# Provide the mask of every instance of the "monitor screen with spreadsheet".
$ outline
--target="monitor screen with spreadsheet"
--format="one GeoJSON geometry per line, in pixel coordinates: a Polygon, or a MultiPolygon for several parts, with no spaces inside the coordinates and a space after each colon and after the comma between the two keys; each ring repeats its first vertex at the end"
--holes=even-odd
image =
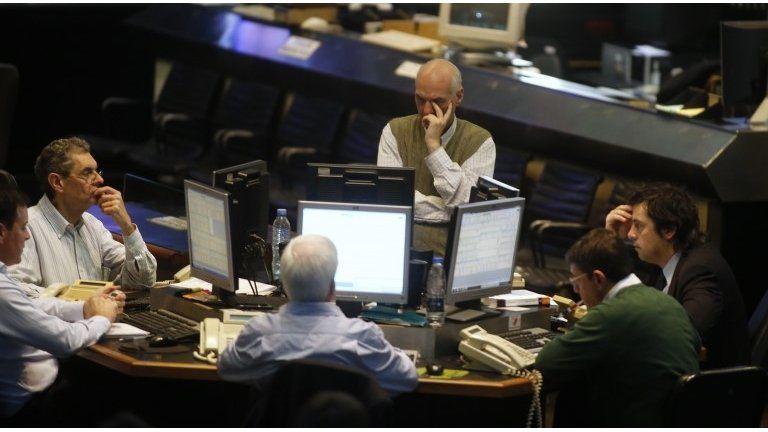
{"type": "Polygon", "coordinates": [[[523,214],[525,198],[508,198],[460,205],[456,208],[449,235],[446,258],[447,272],[446,304],[455,304],[510,291],[523,214]]]}
{"type": "Polygon", "coordinates": [[[410,230],[412,219],[412,208],[408,206],[333,203],[329,202],[299,201],[298,212],[298,234],[318,234],[329,238],[335,245],[338,255],[338,267],[335,278],[337,300],[356,301],[374,301],[380,303],[406,304],[408,295],[408,276],[410,245],[410,230]]]}
{"type": "Polygon", "coordinates": [[[235,292],[237,288],[232,257],[232,245],[231,224],[232,202],[231,196],[228,192],[193,181],[185,180],[184,185],[186,206],[188,222],[188,234],[191,275],[198,278],[211,283],[215,288],[229,292],[235,292]]]}

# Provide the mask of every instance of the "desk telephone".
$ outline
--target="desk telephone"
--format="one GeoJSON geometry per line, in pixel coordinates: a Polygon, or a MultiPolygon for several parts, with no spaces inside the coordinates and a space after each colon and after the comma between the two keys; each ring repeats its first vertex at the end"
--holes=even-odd
{"type": "Polygon", "coordinates": [[[264,312],[248,311],[244,311],[233,309],[222,310],[223,316],[222,322],[216,318],[206,318],[200,324],[200,335],[199,352],[193,352],[194,357],[199,360],[212,364],[216,364],[218,355],[231,343],[235,340],[246,323],[252,318],[256,316],[264,315],[264,312]]]}
{"type": "Polygon", "coordinates": [[[487,333],[483,328],[477,325],[473,325],[462,330],[460,336],[462,340],[459,344],[459,349],[467,363],[466,368],[487,371],[495,371],[505,375],[511,375],[517,370],[531,366],[535,361],[536,355],[496,335],[487,333]]]}
{"type": "Polygon", "coordinates": [[[543,382],[542,374],[536,370],[522,370],[534,364],[536,355],[496,335],[487,333],[483,328],[477,325],[473,325],[464,329],[460,333],[461,341],[459,345],[459,350],[463,356],[466,368],[475,370],[500,372],[500,374],[518,376],[528,379],[531,383],[533,392],[527,420],[527,427],[531,427],[535,417],[539,428],[542,426],[542,418],[540,400],[539,396],[543,382]]]}
{"type": "Polygon", "coordinates": [[[95,294],[99,290],[114,285],[109,281],[102,281],[78,279],[73,284],[59,283],[55,283],[48,286],[40,295],[41,298],[50,298],[57,297],[61,299],[73,301],[82,300],[86,300],[95,294]]]}

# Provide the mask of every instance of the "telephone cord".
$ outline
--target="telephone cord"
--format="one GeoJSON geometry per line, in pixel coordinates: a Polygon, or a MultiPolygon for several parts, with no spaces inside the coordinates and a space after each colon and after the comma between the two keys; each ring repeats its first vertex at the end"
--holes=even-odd
{"type": "Polygon", "coordinates": [[[193,355],[196,359],[200,361],[210,363],[208,364],[216,365],[217,363],[217,356],[216,352],[212,351],[207,354],[208,355],[203,355],[197,352],[198,351],[192,351],[193,355]]]}
{"type": "Polygon", "coordinates": [[[531,428],[535,417],[536,421],[536,427],[542,428],[543,424],[540,395],[543,383],[543,377],[540,371],[533,369],[529,371],[521,370],[513,372],[513,375],[528,379],[531,383],[533,393],[527,419],[526,427],[531,428]]]}

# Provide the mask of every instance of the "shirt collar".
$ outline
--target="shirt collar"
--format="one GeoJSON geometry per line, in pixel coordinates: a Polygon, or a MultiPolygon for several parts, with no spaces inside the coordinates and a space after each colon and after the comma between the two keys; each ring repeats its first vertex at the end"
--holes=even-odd
{"type": "Polygon", "coordinates": [[[678,251],[671,257],[662,270],[664,276],[666,280],[666,285],[663,290],[664,293],[668,293],[669,287],[670,287],[673,275],[681,257],[681,253],[682,252],[678,251]]]}
{"type": "Polygon", "coordinates": [[[73,229],[79,230],[83,223],[82,217],[74,226],[68,222],[50,200],[45,193],[38,203],[38,207],[45,218],[52,227],[60,239],[66,233],[67,227],[72,226],[73,229]]]}
{"type": "Polygon", "coordinates": [[[635,285],[642,284],[639,278],[633,273],[632,273],[627,276],[619,281],[610,289],[606,295],[603,300],[604,301],[608,300],[614,297],[623,289],[629,286],[635,285]]]}
{"type": "Polygon", "coordinates": [[[454,116],[454,119],[451,125],[448,129],[441,137],[441,146],[445,146],[450,140],[453,136],[456,130],[457,124],[457,118],[458,117],[454,116]]]}
{"type": "Polygon", "coordinates": [[[7,268],[6,264],[1,261],[0,262],[0,273],[8,275],[7,274],[7,268]]]}
{"type": "Polygon", "coordinates": [[[325,302],[308,302],[290,301],[279,309],[289,313],[300,315],[316,315],[339,316],[344,316],[341,310],[335,303],[325,302]]]}

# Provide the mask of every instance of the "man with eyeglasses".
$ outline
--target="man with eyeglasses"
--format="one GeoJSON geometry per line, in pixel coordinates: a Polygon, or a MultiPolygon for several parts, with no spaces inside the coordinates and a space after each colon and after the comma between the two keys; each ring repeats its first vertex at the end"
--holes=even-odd
{"type": "Polygon", "coordinates": [[[543,373],[546,390],[560,390],[555,417],[556,426],[581,427],[663,427],[665,401],[680,375],[699,372],[698,355],[700,340],[683,307],[671,297],[643,284],[631,270],[633,265],[630,252],[615,233],[602,228],[593,230],[577,241],[567,253],[574,288],[588,307],[588,314],[576,323],[571,331],[547,343],[539,353],[534,367],[543,373]]]}
{"type": "Polygon", "coordinates": [[[90,152],[89,144],[80,138],[72,137],[53,141],[42,150],[35,163],[35,174],[45,194],[35,206],[29,208],[29,224],[30,238],[26,243],[21,263],[10,268],[10,275],[20,282],[29,296],[38,297],[45,287],[53,283],[71,283],[78,279],[109,280],[124,288],[149,288],[156,280],[156,260],[148,250],[139,231],[127,211],[120,192],[104,184],[96,163],[90,152]],[[98,204],[103,213],[110,216],[121,229],[124,244],[115,241],[111,234],[97,218],[85,211],[94,204],[98,204]]]}

